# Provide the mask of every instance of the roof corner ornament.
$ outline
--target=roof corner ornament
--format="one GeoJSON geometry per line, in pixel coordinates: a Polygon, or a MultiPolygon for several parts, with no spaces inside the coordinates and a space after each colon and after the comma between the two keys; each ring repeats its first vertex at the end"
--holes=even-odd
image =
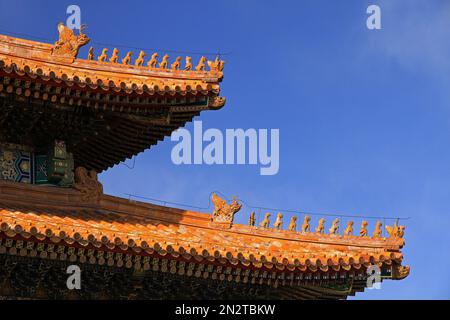
{"type": "Polygon", "coordinates": [[[214,210],[211,221],[215,224],[221,226],[224,228],[229,228],[232,226],[235,214],[241,209],[242,205],[238,203],[239,202],[235,199],[229,204],[214,193],[212,196],[212,201],[214,205],[214,210]]]}
{"type": "Polygon", "coordinates": [[[254,210],[250,215],[248,225],[252,227],[256,226],[255,225],[256,220],[255,218],[255,214],[256,214],[254,210]]]}
{"type": "Polygon", "coordinates": [[[205,71],[206,69],[206,57],[202,56],[199,61],[199,62],[196,67],[196,71],[205,71]]]}
{"type": "Polygon", "coordinates": [[[377,221],[375,227],[374,233],[373,234],[373,238],[378,238],[382,237],[382,231],[381,226],[382,228],[382,223],[381,221],[377,221]]]}
{"type": "Polygon", "coordinates": [[[225,104],[226,103],[226,99],[225,97],[217,96],[213,96],[209,98],[209,104],[208,102],[209,107],[210,107],[214,109],[218,109],[222,108],[225,104]]]}
{"type": "Polygon", "coordinates": [[[260,225],[260,227],[265,228],[269,228],[270,224],[270,219],[271,215],[268,211],[268,213],[266,213],[263,220],[260,225]]]}
{"type": "Polygon", "coordinates": [[[97,171],[93,170],[88,171],[85,167],[77,167],[75,170],[75,176],[74,174],[75,182],[73,186],[76,190],[80,191],[83,195],[83,200],[93,202],[97,202],[103,194],[103,186],[98,180],[97,171]]]}
{"type": "Polygon", "coordinates": [[[219,59],[219,55],[218,57],[217,55],[214,61],[207,61],[207,63],[211,71],[216,72],[223,72],[225,61],[219,59]]]}
{"type": "Polygon", "coordinates": [[[157,60],[158,56],[159,56],[157,52],[155,52],[151,55],[151,59],[147,62],[149,63],[147,64],[149,68],[156,68],[158,62],[157,60]]]}
{"type": "Polygon", "coordinates": [[[289,224],[288,229],[290,231],[296,231],[297,225],[296,220],[297,222],[297,218],[296,216],[292,216],[289,224]]]}
{"type": "Polygon", "coordinates": [[[186,56],[185,66],[185,70],[188,71],[192,70],[192,58],[190,56],[186,56]]]}
{"type": "Polygon", "coordinates": [[[58,25],[59,39],[55,43],[52,49],[52,55],[62,57],[75,59],[77,56],[79,48],[85,45],[90,41],[89,37],[83,33],[86,26],[82,25],[80,29],[79,35],[75,35],[73,31],[61,22],[58,25]]]}
{"type": "Polygon", "coordinates": [[[348,221],[346,229],[344,231],[344,235],[347,236],[352,236],[353,234],[353,229],[354,221],[348,221]]]}
{"type": "MultiPolygon", "coordinates": [[[[118,57],[119,53],[119,51],[116,47],[115,49],[114,47],[113,52],[109,60],[109,62],[114,63],[118,63],[119,55],[118,57]]],[[[105,47],[103,50],[107,50],[105,47]]],[[[106,60],[106,57],[105,58],[106,60]]]]}
{"type": "Polygon", "coordinates": [[[175,61],[171,64],[171,70],[180,70],[181,65],[181,61],[182,57],[180,56],[178,56],[175,61]]]}
{"type": "Polygon", "coordinates": [[[168,67],[168,63],[169,55],[165,54],[162,59],[162,60],[159,64],[159,69],[167,69],[168,67]]]}
{"type": "Polygon", "coordinates": [[[341,219],[337,218],[335,219],[334,219],[330,228],[329,229],[329,233],[330,235],[334,235],[339,234],[339,226],[340,220],[341,219]]]}
{"type": "MultiPolygon", "coordinates": [[[[98,55],[98,60],[99,62],[103,62],[106,61],[107,57],[108,59],[107,51],[108,53],[108,49],[106,48],[105,47],[102,51],[101,55],[99,57],[98,55]]],[[[117,62],[117,60],[114,61],[117,62]]]]}
{"type": "Polygon", "coordinates": [[[122,65],[126,65],[130,64],[131,60],[131,55],[132,57],[133,53],[132,51],[129,51],[122,60],[122,65]]]}
{"type": "Polygon", "coordinates": [[[283,215],[282,213],[278,213],[277,216],[276,220],[273,226],[276,229],[281,230],[283,226],[283,215]]]}
{"type": "Polygon", "coordinates": [[[390,238],[402,238],[404,237],[405,227],[406,226],[398,225],[398,219],[394,224],[393,226],[385,226],[386,230],[389,235],[390,238]]]}
{"type": "Polygon", "coordinates": [[[325,230],[325,220],[326,219],[323,218],[319,219],[318,225],[315,231],[316,231],[316,234],[324,234],[325,230]]]}
{"type": "Polygon", "coordinates": [[[392,279],[395,280],[401,280],[407,277],[410,273],[410,267],[408,266],[394,265],[392,268],[392,279]]]}
{"type": "Polygon", "coordinates": [[[365,220],[363,220],[361,224],[360,231],[360,236],[362,237],[366,237],[368,234],[367,225],[368,227],[368,222],[365,220]]]}
{"type": "Polygon", "coordinates": [[[94,60],[94,48],[92,47],[90,47],[88,53],[88,60],[94,60]]]}
{"type": "Polygon", "coordinates": [[[304,220],[302,226],[302,232],[305,233],[310,232],[310,221],[311,219],[307,214],[304,218],[304,220]]]}
{"type": "Polygon", "coordinates": [[[135,65],[138,66],[143,66],[144,62],[144,58],[146,57],[146,53],[145,52],[141,50],[138,57],[135,62],[135,65]]]}

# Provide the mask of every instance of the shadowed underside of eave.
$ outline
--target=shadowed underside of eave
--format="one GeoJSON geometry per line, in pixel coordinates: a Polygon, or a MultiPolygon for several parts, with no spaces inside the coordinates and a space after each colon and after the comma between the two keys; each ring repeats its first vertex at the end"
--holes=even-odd
{"type": "Polygon", "coordinates": [[[175,130],[184,126],[202,111],[211,109],[208,104],[211,96],[198,97],[190,96],[156,97],[152,98],[128,97],[121,102],[104,94],[80,93],[73,89],[71,93],[56,87],[42,87],[42,91],[26,91],[26,86],[37,87],[24,81],[12,81],[0,73],[0,83],[12,83],[0,89],[0,140],[8,142],[31,146],[38,152],[40,147],[44,150],[55,140],[62,140],[66,142],[69,152],[73,152],[76,167],[80,166],[100,172],[117,164],[147,149],[161,141],[175,130]],[[90,96],[79,102],[73,100],[72,96],[90,96]]]}
{"type": "Polygon", "coordinates": [[[36,152],[45,151],[57,140],[64,140],[68,151],[74,154],[75,167],[83,167],[101,172],[153,146],[205,110],[217,110],[224,106],[226,98],[220,97],[220,83],[223,78],[223,62],[218,60],[212,61],[203,60],[203,66],[186,69],[164,67],[160,64],[149,66],[136,63],[113,63],[108,60],[78,59],[76,52],[66,51],[79,40],[90,40],[83,35],[75,35],[66,27],[55,45],[0,35],[0,142],[18,144],[30,147],[36,152]],[[58,51],[64,47],[63,52],[58,51]]]}
{"type": "Polygon", "coordinates": [[[22,257],[18,255],[0,254],[0,281],[3,285],[0,289],[0,299],[96,299],[168,300],[178,299],[201,300],[223,300],[240,299],[247,300],[262,299],[307,300],[317,299],[338,300],[345,299],[359,291],[364,291],[365,281],[359,280],[301,283],[291,286],[285,286],[277,288],[267,285],[231,282],[207,279],[200,277],[183,277],[175,274],[151,271],[137,272],[131,268],[125,270],[112,267],[91,265],[80,265],[82,272],[82,283],[81,290],[68,290],[66,285],[67,277],[66,269],[72,263],[61,261],[36,258],[22,257]]]}

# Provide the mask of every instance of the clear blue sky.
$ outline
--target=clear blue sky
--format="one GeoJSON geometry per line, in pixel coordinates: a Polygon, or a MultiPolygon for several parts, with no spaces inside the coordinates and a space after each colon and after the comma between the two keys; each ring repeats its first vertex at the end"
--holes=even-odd
{"type": "MultiPolygon", "coordinates": [[[[130,193],[207,207],[210,191],[218,190],[229,196],[236,195],[250,203],[265,206],[361,215],[408,216],[404,264],[411,265],[411,274],[406,280],[384,282],[382,290],[373,290],[358,294],[357,298],[450,299],[450,276],[444,267],[450,263],[449,237],[450,185],[450,2],[421,0],[273,1],[230,0],[224,1],[75,1],[8,1],[0,0],[0,29],[56,40],[56,22],[66,20],[65,9],[70,4],[78,4],[82,11],[82,22],[88,25],[87,33],[94,42],[120,44],[144,48],[161,48],[186,51],[227,52],[223,93],[229,100],[221,111],[203,113],[200,118],[206,128],[280,128],[280,174],[273,176],[260,176],[256,166],[174,166],[169,158],[173,143],[168,139],[138,156],[133,171],[121,165],[101,175],[106,192],[120,196],[130,193]],[[370,32],[366,27],[366,7],[371,4],[381,5],[383,30],[370,32]]],[[[247,221],[249,210],[244,210],[237,219],[247,221]]]]}

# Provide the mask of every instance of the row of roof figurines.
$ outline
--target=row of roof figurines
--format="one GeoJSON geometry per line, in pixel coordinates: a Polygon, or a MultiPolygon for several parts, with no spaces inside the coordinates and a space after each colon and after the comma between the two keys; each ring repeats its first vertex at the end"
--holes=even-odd
{"type": "MultiPolygon", "coordinates": [[[[68,55],[74,57],[78,54],[78,49],[87,44],[90,40],[88,36],[84,33],[85,25],[82,26],[78,35],[75,34],[73,30],[69,28],[62,23],[58,23],[59,38],[55,43],[52,49],[52,54],[57,55],[68,55]]],[[[206,57],[202,56],[196,66],[193,66],[191,57],[187,56],[185,59],[185,65],[184,70],[189,71],[193,70],[198,71],[207,71],[205,66],[209,66],[210,71],[215,72],[222,72],[224,68],[224,61],[219,59],[218,55],[214,61],[208,61],[206,57]]],[[[169,57],[167,54],[163,56],[162,60],[158,63],[158,53],[154,52],[146,65],[151,69],[169,69],[169,57]]],[[[101,62],[119,63],[119,50],[116,48],[113,49],[112,56],[108,58],[108,48],[103,48],[101,55],[96,59],[101,62]]],[[[134,63],[135,66],[143,66],[147,55],[142,49],[134,63]]],[[[170,64],[170,70],[180,70],[182,57],[178,56],[173,63],[170,64]]],[[[121,65],[130,65],[133,52],[129,51],[121,61],[121,65]]],[[[88,54],[88,60],[94,60],[94,48],[90,47],[88,54]]]]}
{"type": "MultiPolygon", "coordinates": [[[[214,61],[208,61],[205,56],[202,56],[196,66],[194,67],[192,62],[192,58],[186,55],[184,70],[189,71],[193,70],[198,71],[206,71],[207,64],[210,70],[211,71],[222,72],[224,68],[224,61],[217,56],[214,61]]],[[[169,55],[165,54],[160,62],[158,60],[159,54],[156,52],[152,54],[150,59],[147,63],[148,69],[169,69],[169,55]]],[[[101,55],[96,58],[100,62],[119,63],[119,49],[114,48],[111,56],[108,60],[108,48],[103,48],[101,55]]],[[[138,57],[133,64],[136,66],[143,66],[147,55],[145,52],[141,50],[138,57]]],[[[170,70],[180,70],[182,57],[178,56],[173,63],[170,64],[170,70]]],[[[131,59],[133,52],[129,51],[121,61],[121,65],[128,65],[131,63],[131,59]]],[[[88,60],[95,60],[94,52],[94,48],[90,47],[88,54],[88,60]]]]}
{"type": "MultiPolygon", "coordinates": [[[[390,238],[391,237],[403,238],[405,229],[405,226],[398,225],[397,220],[393,226],[385,226],[387,232],[390,238]]],[[[333,219],[332,226],[328,229],[330,235],[335,235],[339,234],[339,228],[340,218],[333,219]]],[[[301,229],[302,234],[311,232],[310,217],[306,214],[301,229]]],[[[363,220],[360,227],[359,236],[364,237],[368,237],[368,221],[363,220]]],[[[382,222],[376,221],[375,229],[372,235],[375,238],[382,238],[382,222]]],[[[276,220],[273,225],[273,228],[281,230],[283,226],[283,214],[278,212],[276,220]]],[[[321,218],[318,222],[315,232],[317,234],[325,234],[325,219],[321,218]]],[[[297,217],[292,215],[288,228],[289,231],[297,231],[297,217]]],[[[265,228],[270,228],[270,213],[266,213],[263,220],[260,224],[260,227],[265,228]]],[[[348,221],[346,229],[344,231],[344,235],[349,236],[353,235],[353,229],[354,221],[348,221]]],[[[255,212],[252,212],[250,216],[248,224],[254,227],[256,223],[255,216],[255,212]]]]}

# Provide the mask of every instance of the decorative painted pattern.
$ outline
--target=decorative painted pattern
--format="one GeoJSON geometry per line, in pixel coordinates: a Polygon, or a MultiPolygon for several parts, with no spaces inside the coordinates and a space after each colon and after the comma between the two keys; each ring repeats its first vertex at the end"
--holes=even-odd
{"type": "Polygon", "coordinates": [[[45,154],[35,154],[23,146],[11,144],[0,145],[0,180],[5,180],[30,184],[52,185],[65,186],[65,187],[73,185],[74,175],[73,170],[73,156],[70,152],[65,154],[66,159],[59,159],[58,161],[64,163],[66,167],[58,181],[50,181],[49,176],[49,155],[45,154]]]}
{"type": "Polygon", "coordinates": [[[15,147],[11,145],[4,145],[0,147],[0,179],[18,182],[27,183],[33,183],[33,156],[31,152],[23,150],[19,146],[15,147]]]}
{"type": "Polygon", "coordinates": [[[48,184],[47,163],[47,155],[36,155],[35,158],[35,183],[38,184],[48,184]]]}

